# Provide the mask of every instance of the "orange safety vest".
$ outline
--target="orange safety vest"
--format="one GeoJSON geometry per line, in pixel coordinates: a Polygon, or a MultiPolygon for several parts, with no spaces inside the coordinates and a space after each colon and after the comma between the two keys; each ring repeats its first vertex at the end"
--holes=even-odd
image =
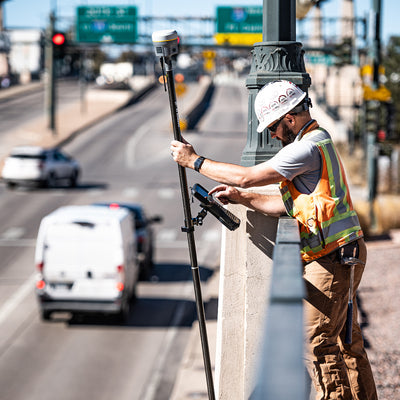
{"type": "Polygon", "coordinates": [[[322,170],[320,180],[312,193],[308,194],[300,193],[291,181],[287,180],[282,181],[280,185],[281,194],[288,214],[299,221],[301,244],[301,257],[304,262],[309,262],[328,254],[338,248],[363,236],[358,217],[353,207],[343,166],[329,134],[323,128],[318,128],[303,134],[300,140],[312,140],[318,146],[322,159],[322,170]]]}

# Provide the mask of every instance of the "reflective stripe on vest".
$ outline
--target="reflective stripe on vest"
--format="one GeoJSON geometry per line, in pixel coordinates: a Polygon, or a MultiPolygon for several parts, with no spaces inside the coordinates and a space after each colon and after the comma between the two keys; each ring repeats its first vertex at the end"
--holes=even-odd
{"type": "Polygon", "coordinates": [[[280,186],[282,197],[288,214],[297,219],[300,223],[301,253],[303,261],[308,262],[328,254],[337,248],[363,236],[357,215],[353,208],[343,167],[330,136],[325,130],[319,128],[305,134],[301,140],[312,140],[317,146],[320,152],[322,160],[322,170],[319,182],[311,194],[300,193],[291,181],[285,179],[280,186]]]}

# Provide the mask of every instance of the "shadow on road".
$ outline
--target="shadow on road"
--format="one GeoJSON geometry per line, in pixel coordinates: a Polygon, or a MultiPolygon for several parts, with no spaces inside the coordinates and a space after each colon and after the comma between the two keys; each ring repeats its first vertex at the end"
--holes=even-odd
{"type": "MultiPolygon", "coordinates": [[[[195,300],[179,299],[180,293],[176,293],[176,298],[152,297],[138,297],[132,301],[128,318],[123,322],[119,321],[116,317],[97,314],[75,314],[69,319],[62,319],[67,323],[68,327],[75,328],[82,326],[117,326],[123,328],[131,328],[138,327],[143,328],[166,327],[191,327],[193,323],[197,318],[195,300]]],[[[155,285],[165,283],[192,281],[192,274],[190,265],[184,264],[156,264],[151,277],[145,285],[155,285]]],[[[207,320],[215,320],[217,316],[218,299],[212,298],[204,305],[207,320]]],[[[214,270],[204,267],[199,267],[200,280],[204,283],[212,276],[214,270]]],[[[62,320],[52,319],[54,322],[62,320]]]]}

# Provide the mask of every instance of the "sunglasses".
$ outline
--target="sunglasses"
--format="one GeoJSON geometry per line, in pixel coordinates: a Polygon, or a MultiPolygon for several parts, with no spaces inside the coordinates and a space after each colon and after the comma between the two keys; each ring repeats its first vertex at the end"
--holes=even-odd
{"type": "Polygon", "coordinates": [[[268,130],[274,133],[277,129],[279,125],[284,117],[281,118],[271,126],[267,128],[269,129],[268,130]]]}

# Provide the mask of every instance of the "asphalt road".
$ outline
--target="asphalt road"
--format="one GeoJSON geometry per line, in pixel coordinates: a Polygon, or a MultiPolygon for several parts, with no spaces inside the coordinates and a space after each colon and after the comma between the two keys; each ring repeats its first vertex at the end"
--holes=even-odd
{"type": "MultiPolygon", "coordinates": [[[[78,159],[82,166],[83,173],[78,188],[32,189],[20,188],[12,191],[0,184],[0,370],[0,400],[67,400],[94,399],[165,400],[169,397],[195,315],[195,307],[186,236],[179,228],[184,224],[177,168],[169,155],[169,144],[171,137],[168,95],[160,88],[146,95],[141,101],[83,133],[64,149],[78,159]],[[163,223],[155,226],[156,234],[155,269],[151,279],[138,285],[138,298],[133,305],[127,323],[121,324],[104,317],[83,317],[58,314],[49,322],[41,322],[34,293],[34,270],[33,260],[35,240],[41,218],[60,206],[72,204],[88,204],[102,201],[129,201],[143,203],[149,215],[158,214],[163,216],[163,223]]],[[[193,143],[200,154],[219,160],[239,162],[246,139],[247,113],[247,94],[242,81],[239,85],[217,86],[210,108],[196,131],[185,134],[186,139],[193,143]]],[[[221,228],[219,222],[210,215],[195,232],[198,259],[203,282],[209,279],[219,262],[221,228]]],[[[215,184],[192,171],[187,171],[189,185],[198,182],[208,188],[215,184]]],[[[193,217],[198,213],[199,208],[195,201],[192,208],[193,217]]],[[[178,100],[178,106],[184,102],[183,98],[178,100]]],[[[22,118],[16,114],[13,118],[22,118]]]]}

